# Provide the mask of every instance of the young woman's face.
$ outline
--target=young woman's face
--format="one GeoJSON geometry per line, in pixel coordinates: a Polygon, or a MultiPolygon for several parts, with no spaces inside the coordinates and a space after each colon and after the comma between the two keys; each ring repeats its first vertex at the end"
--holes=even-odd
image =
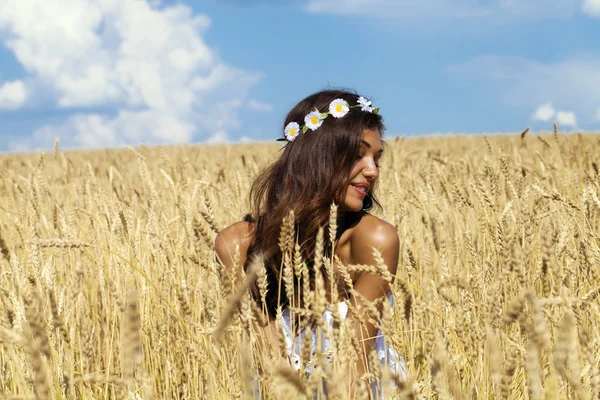
{"type": "Polygon", "coordinates": [[[363,201],[369,191],[375,182],[379,175],[379,161],[382,155],[383,151],[381,136],[378,130],[368,129],[364,129],[361,139],[360,151],[354,163],[350,173],[350,183],[346,189],[345,196],[341,205],[342,210],[346,211],[357,212],[361,210],[363,206],[363,201]]]}

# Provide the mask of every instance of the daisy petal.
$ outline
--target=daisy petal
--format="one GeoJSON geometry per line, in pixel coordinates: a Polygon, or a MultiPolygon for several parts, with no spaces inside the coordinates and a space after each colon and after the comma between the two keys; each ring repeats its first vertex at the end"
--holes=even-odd
{"type": "Polygon", "coordinates": [[[350,108],[349,107],[348,102],[342,99],[335,99],[330,103],[329,110],[330,114],[336,118],[340,118],[344,116],[348,113],[350,108]]]}
{"type": "Polygon", "coordinates": [[[319,111],[313,111],[311,112],[305,116],[304,123],[305,121],[305,126],[313,131],[314,131],[319,128],[322,124],[324,120],[320,118],[321,114],[319,111]]]}
{"type": "Polygon", "coordinates": [[[289,141],[293,141],[299,133],[300,131],[300,127],[298,123],[294,122],[290,122],[285,128],[284,130],[285,136],[289,141]]]}

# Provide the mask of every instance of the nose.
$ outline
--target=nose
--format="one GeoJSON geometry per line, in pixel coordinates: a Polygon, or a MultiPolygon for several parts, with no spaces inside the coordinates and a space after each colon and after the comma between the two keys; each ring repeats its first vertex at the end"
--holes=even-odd
{"type": "Polygon", "coordinates": [[[379,170],[376,165],[376,164],[373,158],[366,160],[366,164],[362,172],[365,178],[370,181],[374,181],[379,175],[379,170]]]}

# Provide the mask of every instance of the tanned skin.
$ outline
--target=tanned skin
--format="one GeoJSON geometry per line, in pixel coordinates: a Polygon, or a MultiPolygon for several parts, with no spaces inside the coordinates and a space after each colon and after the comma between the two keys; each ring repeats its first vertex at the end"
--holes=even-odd
{"type": "MultiPolygon", "coordinates": [[[[358,264],[377,265],[372,249],[378,249],[392,276],[396,274],[399,255],[399,238],[395,227],[387,222],[360,210],[362,203],[360,195],[355,192],[356,189],[348,185],[346,197],[340,207],[341,212],[348,211],[358,212],[358,220],[344,231],[336,243],[335,253],[344,264],[358,264]]],[[[231,271],[238,271],[241,277],[241,269],[246,260],[247,249],[252,240],[252,224],[244,221],[235,223],[218,233],[215,244],[218,259],[231,271]],[[238,245],[240,253],[240,265],[234,265],[233,255],[238,245]]],[[[360,153],[351,171],[350,183],[366,183],[373,184],[379,175],[379,160],[383,151],[379,131],[365,130],[360,153]]],[[[355,324],[357,337],[364,348],[360,362],[356,366],[356,375],[349,374],[349,382],[350,395],[354,393],[353,377],[360,376],[365,372],[369,353],[374,345],[378,328],[367,320],[366,313],[361,313],[366,316],[364,322],[355,324]]],[[[367,273],[358,273],[352,276],[354,289],[370,302],[387,295],[390,285],[381,276],[367,273]]],[[[277,339],[274,323],[265,328],[265,336],[268,343],[276,344],[277,339]]],[[[359,310],[361,306],[351,296],[350,300],[359,310]]]]}

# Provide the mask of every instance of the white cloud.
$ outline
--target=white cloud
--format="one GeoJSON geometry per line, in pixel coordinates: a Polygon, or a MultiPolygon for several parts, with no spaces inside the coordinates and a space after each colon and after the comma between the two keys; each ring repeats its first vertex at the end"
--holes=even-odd
{"type": "Polygon", "coordinates": [[[579,54],[561,61],[550,63],[545,63],[518,57],[488,55],[475,57],[464,63],[447,67],[446,71],[452,79],[463,82],[471,83],[477,86],[476,90],[481,90],[482,96],[494,92],[494,98],[501,102],[505,106],[530,108],[550,102],[559,110],[569,109],[576,113],[585,121],[590,121],[600,102],[600,56],[588,54],[579,54]]]}
{"type": "Polygon", "coordinates": [[[576,116],[574,112],[573,112],[560,111],[556,113],[556,121],[560,127],[560,125],[565,126],[574,127],[577,125],[577,121],[576,116]]]}
{"type": "Polygon", "coordinates": [[[600,0],[585,0],[583,1],[582,10],[583,12],[591,16],[598,17],[600,17],[600,0]]]}
{"type": "Polygon", "coordinates": [[[555,119],[559,126],[576,127],[577,125],[577,120],[575,112],[569,111],[557,111],[551,103],[545,103],[538,107],[532,117],[534,120],[547,122],[555,119]]]}
{"type": "Polygon", "coordinates": [[[256,101],[257,100],[250,100],[248,103],[248,107],[252,110],[262,112],[269,112],[273,109],[272,105],[256,101]]]}
{"type": "Polygon", "coordinates": [[[213,134],[207,141],[207,143],[212,144],[224,144],[229,142],[229,139],[227,133],[223,131],[218,131],[213,134]]]}
{"type": "MultiPolygon", "coordinates": [[[[65,147],[78,146],[87,148],[100,147],[111,147],[129,143],[147,143],[160,144],[189,142],[195,127],[169,114],[157,114],[153,111],[135,111],[121,110],[118,115],[113,117],[94,113],[84,114],[76,114],[69,117],[66,122],[59,126],[53,125],[44,126],[38,129],[33,133],[32,137],[36,143],[50,145],[58,136],[63,146],[63,138],[66,138],[65,147]]],[[[18,146],[17,142],[12,145],[18,146]]]]}
{"type": "Polygon", "coordinates": [[[580,0],[529,0],[525,1],[513,0],[307,0],[306,9],[310,12],[349,15],[359,15],[390,19],[398,19],[408,23],[414,23],[415,19],[444,20],[464,20],[469,19],[479,22],[484,21],[498,23],[504,23],[522,19],[533,19],[549,17],[563,18],[572,16],[578,9],[580,0]]]}
{"type": "Polygon", "coordinates": [[[549,121],[555,116],[556,112],[554,108],[551,103],[547,103],[538,107],[533,116],[534,121],[535,120],[544,121],[549,121]]]}
{"type": "Polygon", "coordinates": [[[27,90],[24,83],[19,80],[10,82],[6,82],[0,86],[0,109],[15,109],[19,108],[25,104],[28,95],[27,90]]]}
{"type": "Polygon", "coordinates": [[[246,136],[242,136],[239,140],[239,143],[246,144],[258,142],[256,140],[250,137],[246,136]]]}
{"type": "MultiPolygon", "coordinates": [[[[210,25],[210,19],[203,15],[194,14],[189,7],[182,5],[163,5],[145,0],[61,0],[54,2],[41,2],[34,0],[4,0],[0,17],[0,29],[6,32],[4,44],[29,73],[28,80],[33,82],[39,93],[31,93],[29,99],[50,98],[53,106],[65,109],[77,108],[78,114],[70,116],[61,126],[43,126],[34,133],[32,139],[58,136],[66,146],[92,146],[117,145],[136,142],[155,143],[204,139],[219,132],[226,132],[239,126],[237,115],[251,87],[261,78],[260,74],[247,72],[226,64],[207,46],[202,37],[210,25]],[[97,113],[98,108],[117,110],[111,114],[97,113]],[[90,112],[81,113],[82,107],[90,112]]],[[[49,104],[36,104],[45,108],[49,104]]]]}

